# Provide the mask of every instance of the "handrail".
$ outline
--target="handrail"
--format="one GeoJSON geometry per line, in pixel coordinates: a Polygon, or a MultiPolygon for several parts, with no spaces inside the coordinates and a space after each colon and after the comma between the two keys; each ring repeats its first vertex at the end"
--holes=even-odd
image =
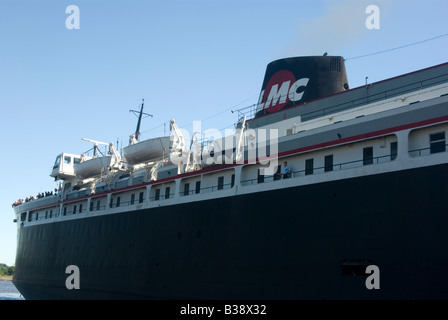
{"type": "MultiPolygon", "coordinates": [[[[395,153],[392,153],[382,156],[367,158],[372,162],[368,164],[364,164],[366,160],[364,159],[346,162],[332,165],[332,170],[328,170],[329,172],[343,170],[360,167],[366,165],[384,163],[389,162],[394,160],[396,155],[395,153]]],[[[258,184],[259,178],[243,180],[241,181],[241,185],[249,185],[258,184]]],[[[291,178],[295,178],[299,177],[306,176],[306,169],[303,170],[293,171],[291,177],[291,178]]],[[[318,174],[326,172],[325,170],[325,166],[313,168],[313,172],[308,175],[318,174]]],[[[264,182],[270,182],[276,180],[276,174],[272,175],[264,175],[264,182]]]]}
{"type": "MultiPolygon", "coordinates": [[[[372,95],[347,101],[325,108],[301,114],[301,120],[306,121],[323,116],[346,110],[352,109],[370,103],[376,102],[401,95],[402,94],[448,82],[448,74],[443,74],[437,76],[417,81],[404,85],[376,93],[372,95]]],[[[256,114],[256,104],[238,110],[238,118],[245,115],[247,119],[254,119],[256,114]],[[246,109],[250,110],[242,112],[246,109]]],[[[328,97],[323,97],[318,99],[309,101],[304,103],[292,106],[291,108],[300,106],[306,103],[308,104],[328,97]]],[[[367,89],[376,84],[375,83],[365,86],[367,89]]],[[[353,90],[360,90],[364,87],[353,88],[353,90]]]]}
{"type": "Polygon", "coordinates": [[[382,91],[378,93],[361,98],[355,99],[345,102],[326,108],[302,114],[300,120],[305,121],[337,112],[345,110],[353,109],[359,106],[384,100],[406,93],[443,83],[448,82],[448,74],[445,74],[419,81],[418,81],[388,90],[382,91]],[[435,79],[439,79],[430,83],[425,85],[424,82],[431,81],[435,79]],[[445,78],[440,80],[440,78],[445,78]]]}
{"type": "Polygon", "coordinates": [[[227,190],[232,188],[234,184],[230,183],[226,183],[221,186],[217,185],[210,186],[208,187],[204,187],[199,189],[199,192],[196,192],[196,189],[189,190],[188,195],[185,195],[185,191],[179,191],[179,195],[182,196],[189,196],[195,194],[203,193],[202,191],[210,190],[211,192],[221,190],[227,190]]]}
{"type": "Polygon", "coordinates": [[[440,151],[431,153],[431,147],[421,148],[407,151],[411,157],[415,157],[426,156],[434,153],[445,152],[447,149],[448,151],[448,144],[445,144],[444,147],[445,150],[440,151]],[[417,153],[418,151],[418,155],[414,155],[414,153],[417,153]]]}

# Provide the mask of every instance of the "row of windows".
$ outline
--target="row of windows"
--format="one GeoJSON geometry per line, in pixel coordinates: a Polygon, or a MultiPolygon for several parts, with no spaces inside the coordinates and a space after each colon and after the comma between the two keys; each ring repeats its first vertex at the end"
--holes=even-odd
{"type": "MultiPolygon", "coordinates": [[[[96,200],[92,200],[90,203],[89,211],[97,211],[105,209],[105,207],[104,203],[100,200],[94,201],[96,200]]],[[[143,203],[144,201],[144,192],[140,192],[138,196],[138,199],[136,199],[136,194],[131,194],[131,196],[130,200],[125,204],[129,205],[133,205],[137,203],[143,203]]],[[[83,211],[83,204],[78,204],[80,205],[74,205],[72,209],[73,210],[68,211],[68,207],[66,205],[63,210],[63,215],[67,215],[69,213],[75,214],[78,213],[82,213],[83,211]]],[[[110,201],[109,206],[110,208],[115,207],[120,207],[122,203],[121,201],[121,197],[117,196],[116,198],[111,198],[110,201]]]]}
{"type": "MultiPolygon", "coordinates": [[[[365,147],[363,149],[362,165],[368,165],[373,164],[376,159],[377,163],[387,158],[391,161],[396,159],[398,152],[398,143],[395,141],[390,143],[390,154],[386,156],[374,157],[373,146],[365,147]]],[[[439,133],[430,134],[430,153],[446,152],[446,147],[445,132],[437,132],[439,133]]],[[[324,166],[323,168],[324,172],[329,172],[334,170],[334,158],[333,154],[324,156],[324,166]]],[[[314,166],[314,158],[305,159],[305,166],[304,175],[310,175],[314,174],[315,167],[314,166]]],[[[281,179],[281,165],[278,165],[277,171],[273,178],[275,180],[281,179]]],[[[218,185],[217,189],[219,190],[223,189],[224,183],[224,176],[218,178],[218,185]]],[[[257,179],[259,183],[263,183],[265,177],[259,169],[257,179]]],[[[184,187],[184,195],[190,194],[190,188],[189,183],[186,183],[184,187]]],[[[200,181],[197,181],[195,193],[200,193],[200,181]]],[[[156,200],[160,199],[160,190],[156,190],[156,200]]],[[[169,186],[166,192],[164,197],[168,199],[169,193],[169,186]]],[[[232,175],[231,188],[234,184],[235,175],[232,175]]]]}
{"type": "MultiPolygon", "coordinates": [[[[67,207],[64,207],[63,211],[63,215],[66,215],[71,212],[72,214],[81,213],[83,212],[83,204],[74,205],[72,210],[69,213],[67,207]]],[[[111,197],[109,205],[110,208],[116,207],[120,207],[122,205],[121,196],[111,197]]],[[[97,211],[104,209],[101,200],[93,201],[90,202],[90,206],[89,210],[92,211],[96,210],[97,211]]],[[[224,189],[224,176],[220,176],[218,179],[217,190],[221,190],[224,189]]],[[[171,193],[171,187],[167,186],[165,189],[164,199],[169,199],[173,195],[175,195],[171,193]]],[[[137,203],[136,194],[131,194],[130,201],[127,202],[126,205],[133,205],[137,203]]],[[[196,181],[195,186],[194,193],[199,194],[201,190],[201,181],[196,181]]],[[[185,195],[190,195],[190,183],[185,183],[183,193],[185,195]]],[[[161,199],[161,188],[155,190],[155,194],[154,199],[156,201],[161,199]]],[[[144,203],[144,192],[139,192],[138,203],[144,203]]],[[[234,173],[231,177],[231,187],[233,187],[235,181],[235,177],[234,173]]]]}
{"type": "MultiPolygon", "coordinates": [[[[71,213],[74,214],[78,213],[78,207],[79,209],[79,213],[82,213],[83,209],[83,205],[81,204],[79,204],[79,207],[76,205],[73,206],[73,211],[72,209],[71,213]]],[[[68,207],[66,205],[63,210],[63,215],[67,215],[68,211],[68,207]]]]}
{"type": "MultiPolygon", "coordinates": [[[[30,213],[28,217],[28,221],[32,221],[33,217],[34,217],[35,220],[52,218],[53,216],[53,211],[52,209],[50,210],[46,210],[45,213],[41,212],[30,213]]],[[[25,217],[22,212],[21,221],[24,221],[25,217]]]]}
{"type": "MultiPolygon", "coordinates": [[[[145,199],[144,198],[144,192],[140,192],[138,195],[138,199],[136,199],[136,194],[131,194],[130,200],[124,203],[121,200],[121,196],[112,197],[110,198],[109,207],[111,208],[115,207],[119,207],[123,205],[133,205],[137,203],[143,203],[145,199]]],[[[190,183],[185,183],[184,186],[183,195],[189,195],[193,193],[198,194],[201,192],[201,181],[196,181],[194,190],[190,190],[190,183]]],[[[66,205],[63,210],[63,215],[71,214],[82,213],[84,208],[82,204],[74,205],[70,211],[66,205]]],[[[89,211],[97,211],[105,209],[104,203],[100,200],[92,200],[90,203],[89,211]]],[[[217,186],[210,188],[214,189],[221,190],[225,188],[224,181],[224,176],[218,177],[217,186]]],[[[165,193],[163,196],[164,199],[168,199],[172,197],[175,193],[171,193],[171,187],[167,186],[165,189],[165,193]]],[[[161,188],[157,188],[155,192],[154,200],[157,201],[161,199],[161,188]]],[[[236,175],[232,174],[231,179],[231,187],[233,187],[235,182],[235,176],[236,175]]]]}
{"type": "MultiPolygon", "coordinates": [[[[324,156],[324,167],[319,169],[328,172],[333,171],[335,167],[340,167],[347,163],[334,165],[334,154],[324,156]]],[[[363,148],[363,154],[362,165],[368,165],[373,164],[375,159],[373,153],[373,146],[363,148]]],[[[306,175],[311,175],[315,173],[314,158],[305,159],[305,169],[301,171],[295,171],[294,174],[299,173],[306,175]]],[[[379,157],[380,158],[386,158],[390,157],[391,162],[397,157],[397,142],[391,142],[390,147],[390,154],[386,156],[377,157],[376,162],[380,161],[379,157]]],[[[282,165],[278,165],[277,170],[273,177],[273,180],[279,180],[282,178],[281,169],[282,165]]],[[[264,183],[265,175],[261,174],[261,170],[258,170],[257,183],[264,183]]],[[[358,162],[357,160],[353,162],[358,162]]]]}
{"type": "MultiPolygon", "coordinates": [[[[382,158],[386,158],[390,157],[390,162],[397,158],[398,150],[398,142],[390,142],[390,154],[386,156],[377,157],[377,158],[374,157],[373,146],[363,148],[363,154],[362,165],[368,165],[373,164],[376,158],[377,163],[382,158]]],[[[446,147],[445,132],[437,132],[439,133],[430,134],[430,145],[429,149],[431,154],[442,152],[446,152],[446,147]]],[[[334,167],[334,158],[332,154],[324,157],[324,172],[333,171],[334,167]]],[[[304,175],[310,175],[314,174],[314,159],[310,158],[305,160],[305,166],[304,175]]],[[[276,173],[273,178],[275,180],[281,179],[281,165],[279,165],[276,173]]],[[[264,175],[260,174],[259,170],[257,179],[259,184],[260,183],[264,182],[264,175]]]]}
{"type": "MultiPolygon", "coordinates": [[[[116,207],[120,207],[122,203],[121,202],[121,196],[119,196],[115,197],[117,198],[111,197],[109,205],[110,208],[116,207]],[[114,202],[115,200],[115,204],[114,202]]],[[[136,194],[131,194],[131,196],[130,201],[126,202],[126,205],[132,205],[136,204],[136,194]]],[[[143,203],[144,201],[144,192],[140,192],[139,195],[138,199],[138,203],[143,203]]],[[[99,200],[97,203],[97,210],[99,210],[100,206],[99,200]]],[[[92,201],[91,203],[91,207],[90,211],[93,211],[92,206],[92,201]]]]}
{"type": "MultiPolygon", "coordinates": [[[[213,189],[222,190],[224,189],[226,185],[224,184],[225,176],[219,176],[217,181],[217,185],[211,187],[205,188],[201,188],[201,181],[198,181],[194,182],[194,188],[195,189],[191,190],[190,183],[188,182],[183,185],[183,191],[180,192],[185,196],[187,196],[193,194],[197,194],[201,193],[201,190],[206,189],[213,189]]],[[[165,189],[164,199],[169,199],[173,194],[170,193],[171,187],[167,186],[165,189]]],[[[161,190],[160,188],[155,190],[155,194],[154,199],[156,201],[161,199],[161,190]]],[[[231,174],[231,179],[230,188],[234,187],[235,181],[235,174],[231,174]]]]}
{"type": "MultiPolygon", "coordinates": [[[[183,193],[185,197],[186,196],[190,194],[190,183],[185,183],[184,185],[184,189],[183,193]]],[[[195,194],[199,194],[200,193],[201,185],[201,181],[196,181],[195,184],[195,188],[194,192],[195,194]]],[[[219,182],[218,183],[219,185],[219,182]]]]}

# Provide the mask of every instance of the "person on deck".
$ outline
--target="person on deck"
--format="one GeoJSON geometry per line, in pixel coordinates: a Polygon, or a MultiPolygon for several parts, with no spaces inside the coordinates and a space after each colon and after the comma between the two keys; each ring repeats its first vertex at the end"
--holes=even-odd
{"type": "Polygon", "coordinates": [[[283,179],[290,178],[291,176],[291,169],[288,165],[286,160],[284,163],[284,165],[282,171],[282,173],[283,179]]]}

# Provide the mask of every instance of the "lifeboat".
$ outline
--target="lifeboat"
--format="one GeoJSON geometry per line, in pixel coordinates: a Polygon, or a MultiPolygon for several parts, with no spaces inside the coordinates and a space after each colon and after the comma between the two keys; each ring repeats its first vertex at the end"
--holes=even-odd
{"type": "Polygon", "coordinates": [[[85,179],[91,177],[102,174],[107,174],[109,171],[109,167],[111,163],[112,156],[102,156],[98,157],[92,158],[86,160],[79,163],[74,166],[74,171],[77,178],[85,179]]]}
{"type": "Polygon", "coordinates": [[[123,148],[123,155],[126,160],[128,165],[133,165],[146,162],[153,160],[162,158],[169,151],[170,143],[170,136],[164,136],[141,141],[123,148]]]}

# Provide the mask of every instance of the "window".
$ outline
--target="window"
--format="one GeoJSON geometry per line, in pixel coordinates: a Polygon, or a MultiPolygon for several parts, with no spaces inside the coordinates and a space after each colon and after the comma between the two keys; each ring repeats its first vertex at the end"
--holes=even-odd
{"type": "Polygon", "coordinates": [[[113,206],[114,199],[111,197],[110,200],[110,205],[109,205],[111,209],[113,206]]]}
{"type": "Polygon", "coordinates": [[[119,195],[117,198],[116,207],[119,207],[120,206],[121,198],[119,195]]]}
{"type": "Polygon", "coordinates": [[[397,156],[398,149],[397,144],[397,142],[391,142],[390,147],[391,161],[395,159],[397,156]]]}
{"type": "Polygon", "coordinates": [[[139,195],[139,203],[142,203],[144,199],[144,192],[140,192],[139,195]]]}
{"type": "Polygon", "coordinates": [[[430,152],[431,154],[435,153],[444,152],[446,151],[445,134],[445,132],[440,132],[438,133],[430,134],[430,152]]]}
{"type": "Polygon", "coordinates": [[[76,214],[76,211],[77,207],[78,206],[74,205],[73,210],[73,214],[76,214]]]}
{"type": "Polygon", "coordinates": [[[69,156],[64,156],[64,163],[66,164],[70,164],[71,162],[71,157],[69,156]]]}
{"type": "Polygon", "coordinates": [[[169,199],[170,197],[170,187],[166,187],[165,192],[165,199],[169,199]]]}
{"type": "Polygon", "coordinates": [[[53,210],[50,210],[50,213],[49,218],[53,218],[52,217],[53,210]]]}
{"type": "Polygon", "coordinates": [[[80,204],[79,209],[79,213],[82,213],[82,204],[80,204]]]}
{"type": "Polygon", "coordinates": [[[64,207],[63,214],[64,215],[68,214],[67,213],[67,207],[64,207]]]}
{"type": "Polygon", "coordinates": [[[235,183],[235,174],[232,174],[231,179],[231,187],[232,189],[235,183]]]}
{"type": "Polygon", "coordinates": [[[100,205],[101,201],[99,200],[98,199],[96,209],[97,211],[100,210],[100,205]]]}
{"type": "Polygon", "coordinates": [[[59,166],[61,158],[60,154],[58,157],[57,155],[57,159],[56,157],[55,163],[53,168],[57,168],[59,166]]]}
{"type": "Polygon", "coordinates": [[[313,174],[314,168],[314,159],[307,159],[305,163],[305,175],[309,175],[313,174]]]}
{"type": "Polygon", "coordinates": [[[218,177],[218,190],[222,190],[224,186],[224,177],[222,176],[220,177],[218,177]]]}
{"type": "Polygon", "coordinates": [[[135,194],[131,194],[130,204],[133,205],[135,201],[135,194]]]}
{"type": "Polygon", "coordinates": [[[333,155],[326,155],[324,159],[324,171],[326,172],[333,171],[333,155]]]}
{"type": "Polygon", "coordinates": [[[195,192],[197,194],[201,193],[200,192],[201,185],[201,181],[196,181],[195,192]]]}
{"type": "Polygon", "coordinates": [[[155,192],[155,200],[159,200],[160,198],[160,189],[156,189],[155,192]]]}
{"type": "Polygon", "coordinates": [[[280,180],[281,178],[281,165],[279,165],[278,164],[277,169],[274,175],[273,179],[276,180],[280,180]]]}
{"type": "Polygon", "coordinates": [[[257,183],[263,183],[264,181],[264,174],[261,174],[261,169],[258,169],[257,176],[257,183]]]}
{"type": "Polygon", "coordinates": [[[363,149],[363,165],[368,165],[373,164],[373,147],[367,147],[363,149]]]}
{"type": "Polygon", "coordinates": [[[184,188],[184,194],[185,196],[189,195],[189,183],[185,183],[184,188]]]}
{"type": "Polygon", "coordinates": [[[89,210],[92,211],[93,211],[94,207],[94,202],[92,201],[90,202],[90,206],[89,210]]]}

